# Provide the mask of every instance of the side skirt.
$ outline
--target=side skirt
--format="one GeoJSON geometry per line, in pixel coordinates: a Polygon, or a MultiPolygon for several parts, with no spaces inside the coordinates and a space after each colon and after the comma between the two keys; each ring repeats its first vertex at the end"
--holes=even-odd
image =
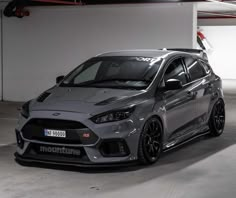
{"type": "Polygon", "coordinates": [[[196,139],[206,135],[211,133],[210,132],[208,129],[207,131],[197,134],[194,136],[192,136],[192,137],[181,142],[177,143],[172,146],[168,148],[164,148],[163,151],[163,152],[167,152],[175,149],[196,139]]]}

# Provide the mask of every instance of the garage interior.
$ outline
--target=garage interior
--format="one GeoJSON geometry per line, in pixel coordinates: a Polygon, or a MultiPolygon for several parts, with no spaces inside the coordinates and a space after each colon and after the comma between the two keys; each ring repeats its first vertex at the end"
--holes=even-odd
{"type": "Polygon", "coordinates": [[[223,198],[234,198],[236,193],[236,155],[236,124],[235,120],[236,108],[236,71],[235,67],[236,21],[236,1],[226,0],[193,1],[175,0],[130,1],[114,0],[110,1],[88,0],[83,1],[71,0],[18,0],[14,7],[6,12],[7,7],[13,0],[1,0],[0,5],[1,14],[0,29],[0,169],[0,198],[21,198],[90,197],[150,197],[154,195],[163,198],[223,198]],[[202,137],[189,144],[170,152],[164,154],[156,164],[146,167],[135,166],[126,168],[86,169],[59,167],[27,167],[21,166],[14,161],[14,153],[16,148],[15,129],[20,108],[23,103],[36,97],[49,88],[55,85],[57,76],[64,75],[87,59],[103,52],[132,49],[192,48],[200,48],[196,37],[200,35],[211,65],[215,73],[222,78],[226,105],[226,124],[224,134],[219,138],[202,137]]]}

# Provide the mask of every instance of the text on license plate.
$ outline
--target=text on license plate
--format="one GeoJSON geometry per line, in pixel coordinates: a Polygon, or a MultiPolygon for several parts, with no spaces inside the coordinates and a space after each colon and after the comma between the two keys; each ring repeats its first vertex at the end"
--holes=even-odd
{"type": "Polygon", "coordinates": [[[57,137],[66,138],[66,131],[60,130],[45,129],[44,131],[44,135],[48,137],[57,137]]]}

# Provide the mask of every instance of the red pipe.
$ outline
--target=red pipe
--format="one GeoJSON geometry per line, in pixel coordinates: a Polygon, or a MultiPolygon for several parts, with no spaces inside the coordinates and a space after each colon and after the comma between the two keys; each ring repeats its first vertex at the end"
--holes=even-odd
{"type": "Polygon", "coordinates": [[[72,2],[57,0],[31,0],[35,2],[51,3],[59,4],[70,5],[82,5],[82,3],[72,2]]]}

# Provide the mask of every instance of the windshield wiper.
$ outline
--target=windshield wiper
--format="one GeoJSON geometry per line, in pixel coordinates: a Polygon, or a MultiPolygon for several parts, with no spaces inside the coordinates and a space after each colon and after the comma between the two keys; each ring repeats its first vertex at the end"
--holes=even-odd
{"type": "MultiPolygon", "coordinates": [[[[61,86],[68,87],[102,87],[100,86],[96,86],[94,85],[107,82],[118,81],[122,82],[132,81],[149,83],[152,81],[150,80],[133,79],[121,79],[115,78],[117,79],[112,79],[96,80],[88,81],[81,83],[77,84],[71,83],[65,84],[67,83],[62,83],[61,86]]],[[[120,87],[124,88],[123,87],[129,88],[133,87],[131,88],[138,88],[147,87],[145,86],[129,86],[125,85],[127,86],[110,86],[113,87],[120,87]]]]}

